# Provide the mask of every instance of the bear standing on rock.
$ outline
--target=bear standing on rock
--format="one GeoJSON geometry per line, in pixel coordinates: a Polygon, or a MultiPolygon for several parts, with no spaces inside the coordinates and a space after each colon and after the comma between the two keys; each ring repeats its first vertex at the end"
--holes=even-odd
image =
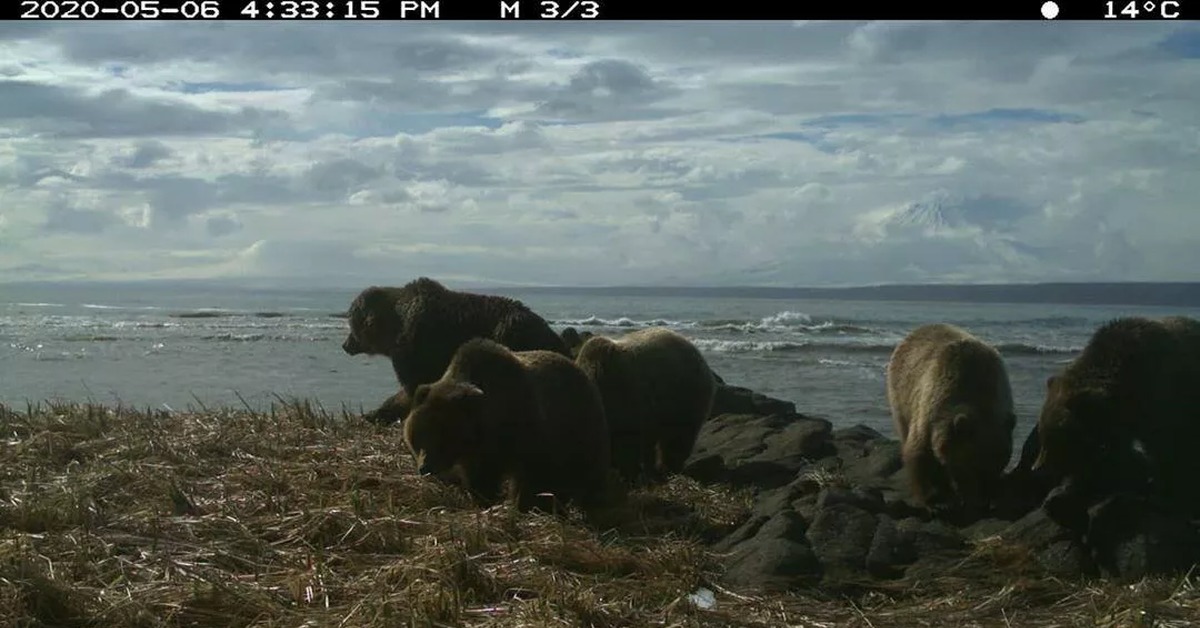
{"type": "Polygon", "coordinates": [[[887,368],[887,396],[901,444],[903,462],[910,481],[910,489],[920,504],[929,507],[960,506],[968,517],[978,515],[993,495],[1012,453],[1012,434],[1015,424],[1011,387],[1002,358],[995,349],[962,329],[948,324],[930,324],[916,328],[895,348],[887,368]]]}
{"type": "Polygon", "coordinates": [[[1200,511],[1200,492],[1195,488],[1200,473],[1200,358],[1200,321],[1175,315],[1157,320],[1132,316],[1113,320],[1097,328],[1082,353],[1059,374],[1047,379],[1047,395],[1037,424],[1041,448],[1033,469],[1045,469],[1057,479],[1070,480],[1089,499],[1112,491],[1143,466],[1156,495],[1185,510],[1200,511]],[[1136,452],[1134,443],[1140,443],[1143,453],[1136,452]],[[1144,466],[1133,462],[1144,457],[1144,466]]]}
{"type": "Polygon", "coordinates": [[[595,382],[603,400],[611,434],[611,448],[614,466],[625,481],[637,481],[642,474],[654,476],[664,472],[678,473],[691,452],[701,425],[708,418],[713,402],[716,386],[715,378],[699,350],[685,337],[667,328],[649,328],[630,333],[617,339],[600,336],[591,337],[579,350],[575,363],[595,382]]]}
{"type": "Polygon", "coordinates": [[[526,511],[537,505],[540,493],[552,493],[560,503],[573,502],[585,510],[604,502],[610,462],[605,414],[596,386],[569,359],[550,351],[513,352],[492,340],[475,339],[463,344],[440,379],[416,388],[410,414],[405,421],[404,436],[417,461],[420,473],[438,475],[458,468],[466,487],[481,505],[491,505],[500,499],[503,480],[511,477],[519,510],[526,511]]]}
{"type": "Polygon", "coordinates": [[[515,351],[548,350],[567,356],[571,356],[561,337],[550,328],[546,321],[519,301],[507,297],[452,291],[432,279],[421,277],[401,287],[368,287],[351,302],[348,316],[350,331],[342,346],[347,355],[383,355],[389,357],[402,390],[391,397],[366,418],[384,424],[389,424],[406,417],[416,386],[439,379],[456,351],[467,340],[478,337],[491,339],[515,351]]]}

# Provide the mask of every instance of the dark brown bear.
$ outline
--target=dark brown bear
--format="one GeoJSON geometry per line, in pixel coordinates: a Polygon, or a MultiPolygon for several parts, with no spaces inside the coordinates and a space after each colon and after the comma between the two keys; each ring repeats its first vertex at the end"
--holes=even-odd
{"type": "Polygon", "coordinates": [[[458,470],[465,485],[479,503],[486,506],[500,501],[504,479],[511,478],[518,508],[523,511],[546,502],[538,494],[550,493],[561,503],[572,502],[586,510],[604,502],[610,462],[605,413],[596,387],[571,360],[550,351],[513,352],[489,339],[474,339],[461,346],[440,380],[417,387],[404,428],[405,438],[416,459],[420,474],[439,475],[458,470]]]}
{"type": "Polygon", "coordinates": [[[589,331],[580,332],[572,327],[562,329],[561,336],[568,350],[572,356],[577,355],[579,350],[585,342],[595,335],[589,331]]]}
{"type": "Polygon", "coordinates": [[[347,355],[383,355],[389,357],[402,390],[388,399],[366,418],[385,424],[401,420],[408,412],[408,402],[419,385],[437,380],[445,370],[456,350],[469,339],[478,337],[492,339],[515,351],[543,349],[570,356],[562,338],[551,329],[545,320],[519,301],[507,297],[452,291],[432,279],[421,277],[401,287],[370,287],[362,291],[351,303],[348,316],[350,331],[342,346],[347,355]]]}
{"type": "Polygon", "coordinates": [[[617,339],[595,335],[582,346],[575,362],[595,382],[603,400],[611,436],[611,449],[614,466],[623,479],[634,482],[680,471],[692,450],[701,425],[708,418],[716,389],[715,379],[700,351],[685,337],[667,328],[650,328],[630,333],[617,339]]]}
{"type": "Polygon", "coordinates": [[[931,508],[956,510],[967,517],[979,516],[996,493],[1000,479],[1012,453],[1012,435],[1015,424],[1011,387],[1003,360],[995,349],[962,329],[949,324],[929,324],[914,329],[894,350],[887,368],[887,396],[901,444],[902,456],[912,493],[919,503],[931,508]]]}
{"type": "Polygon", "coordinates": [[[1143,455],[1154,492],[1173,504],[1195,510],[1200,503],[1196,482],[1200,473],[1200,359],[1200,321],[1179,316],[1156,319],[1129,317],[1116,319],[1098,327],[1079,356],[1047,382],[1047,395],[1037,424],[1041,450],[1033,469],[1044,469],[1059,479],[1068,478],[1088,491],[1103,491],[1113,481],[1096,479],[1105,473],[1111,479],[1113,466],[1129,467],[1124,462],[1143,455]],[[1135,443],[1141,445],[1142,454],[1136,452],[1135,443]]]}

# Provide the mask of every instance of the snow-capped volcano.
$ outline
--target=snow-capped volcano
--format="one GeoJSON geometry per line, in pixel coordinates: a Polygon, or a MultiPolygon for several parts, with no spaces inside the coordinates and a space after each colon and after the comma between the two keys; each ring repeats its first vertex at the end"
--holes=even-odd
{"type": "Polygon", "coordinates": [[[938,194],[926,199],[912,202],[888,216],[884,222],[885,227],[902,228],[915,228],[934,232],[957,231],[974,225],[966,219],[963,209],[964,199],[946,194],[938,194]]]}

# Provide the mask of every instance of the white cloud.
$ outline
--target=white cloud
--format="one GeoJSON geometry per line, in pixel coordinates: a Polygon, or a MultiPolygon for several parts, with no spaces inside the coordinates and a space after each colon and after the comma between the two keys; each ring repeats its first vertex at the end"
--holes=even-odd
{"type": "Polygon", "coordinates": [[[1161,23],[601,23],[573,26],[483,22],[453,24],[280,24],[266,32],[247,24],[104,23],[85,29],[53,23],[0,26],[0,276],[10,279],[181,277],[256,278],[347,284],[400,281],[420,273],[456,280],[535,284],[732,283],[803,285],[929,281],[1198,278],[1200,170],[1200,32],[1188,25],[1161,23]]]}

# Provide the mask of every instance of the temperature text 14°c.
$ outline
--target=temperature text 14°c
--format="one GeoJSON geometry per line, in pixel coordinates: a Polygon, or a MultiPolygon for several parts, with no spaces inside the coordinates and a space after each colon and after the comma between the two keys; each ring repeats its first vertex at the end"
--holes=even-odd
{"type": "Polygon", "coordinates": [[[1175,19],[1180,17],[1180,8],[1181,4],[1179,0],[1130,0],[1124,4],[1119,0],[1107,0],[1105,3],[1106,11],[1103,18],[1109,19],[1122,18],[1135,19],[1141,17],[1150,18],[1175,19]]]}

